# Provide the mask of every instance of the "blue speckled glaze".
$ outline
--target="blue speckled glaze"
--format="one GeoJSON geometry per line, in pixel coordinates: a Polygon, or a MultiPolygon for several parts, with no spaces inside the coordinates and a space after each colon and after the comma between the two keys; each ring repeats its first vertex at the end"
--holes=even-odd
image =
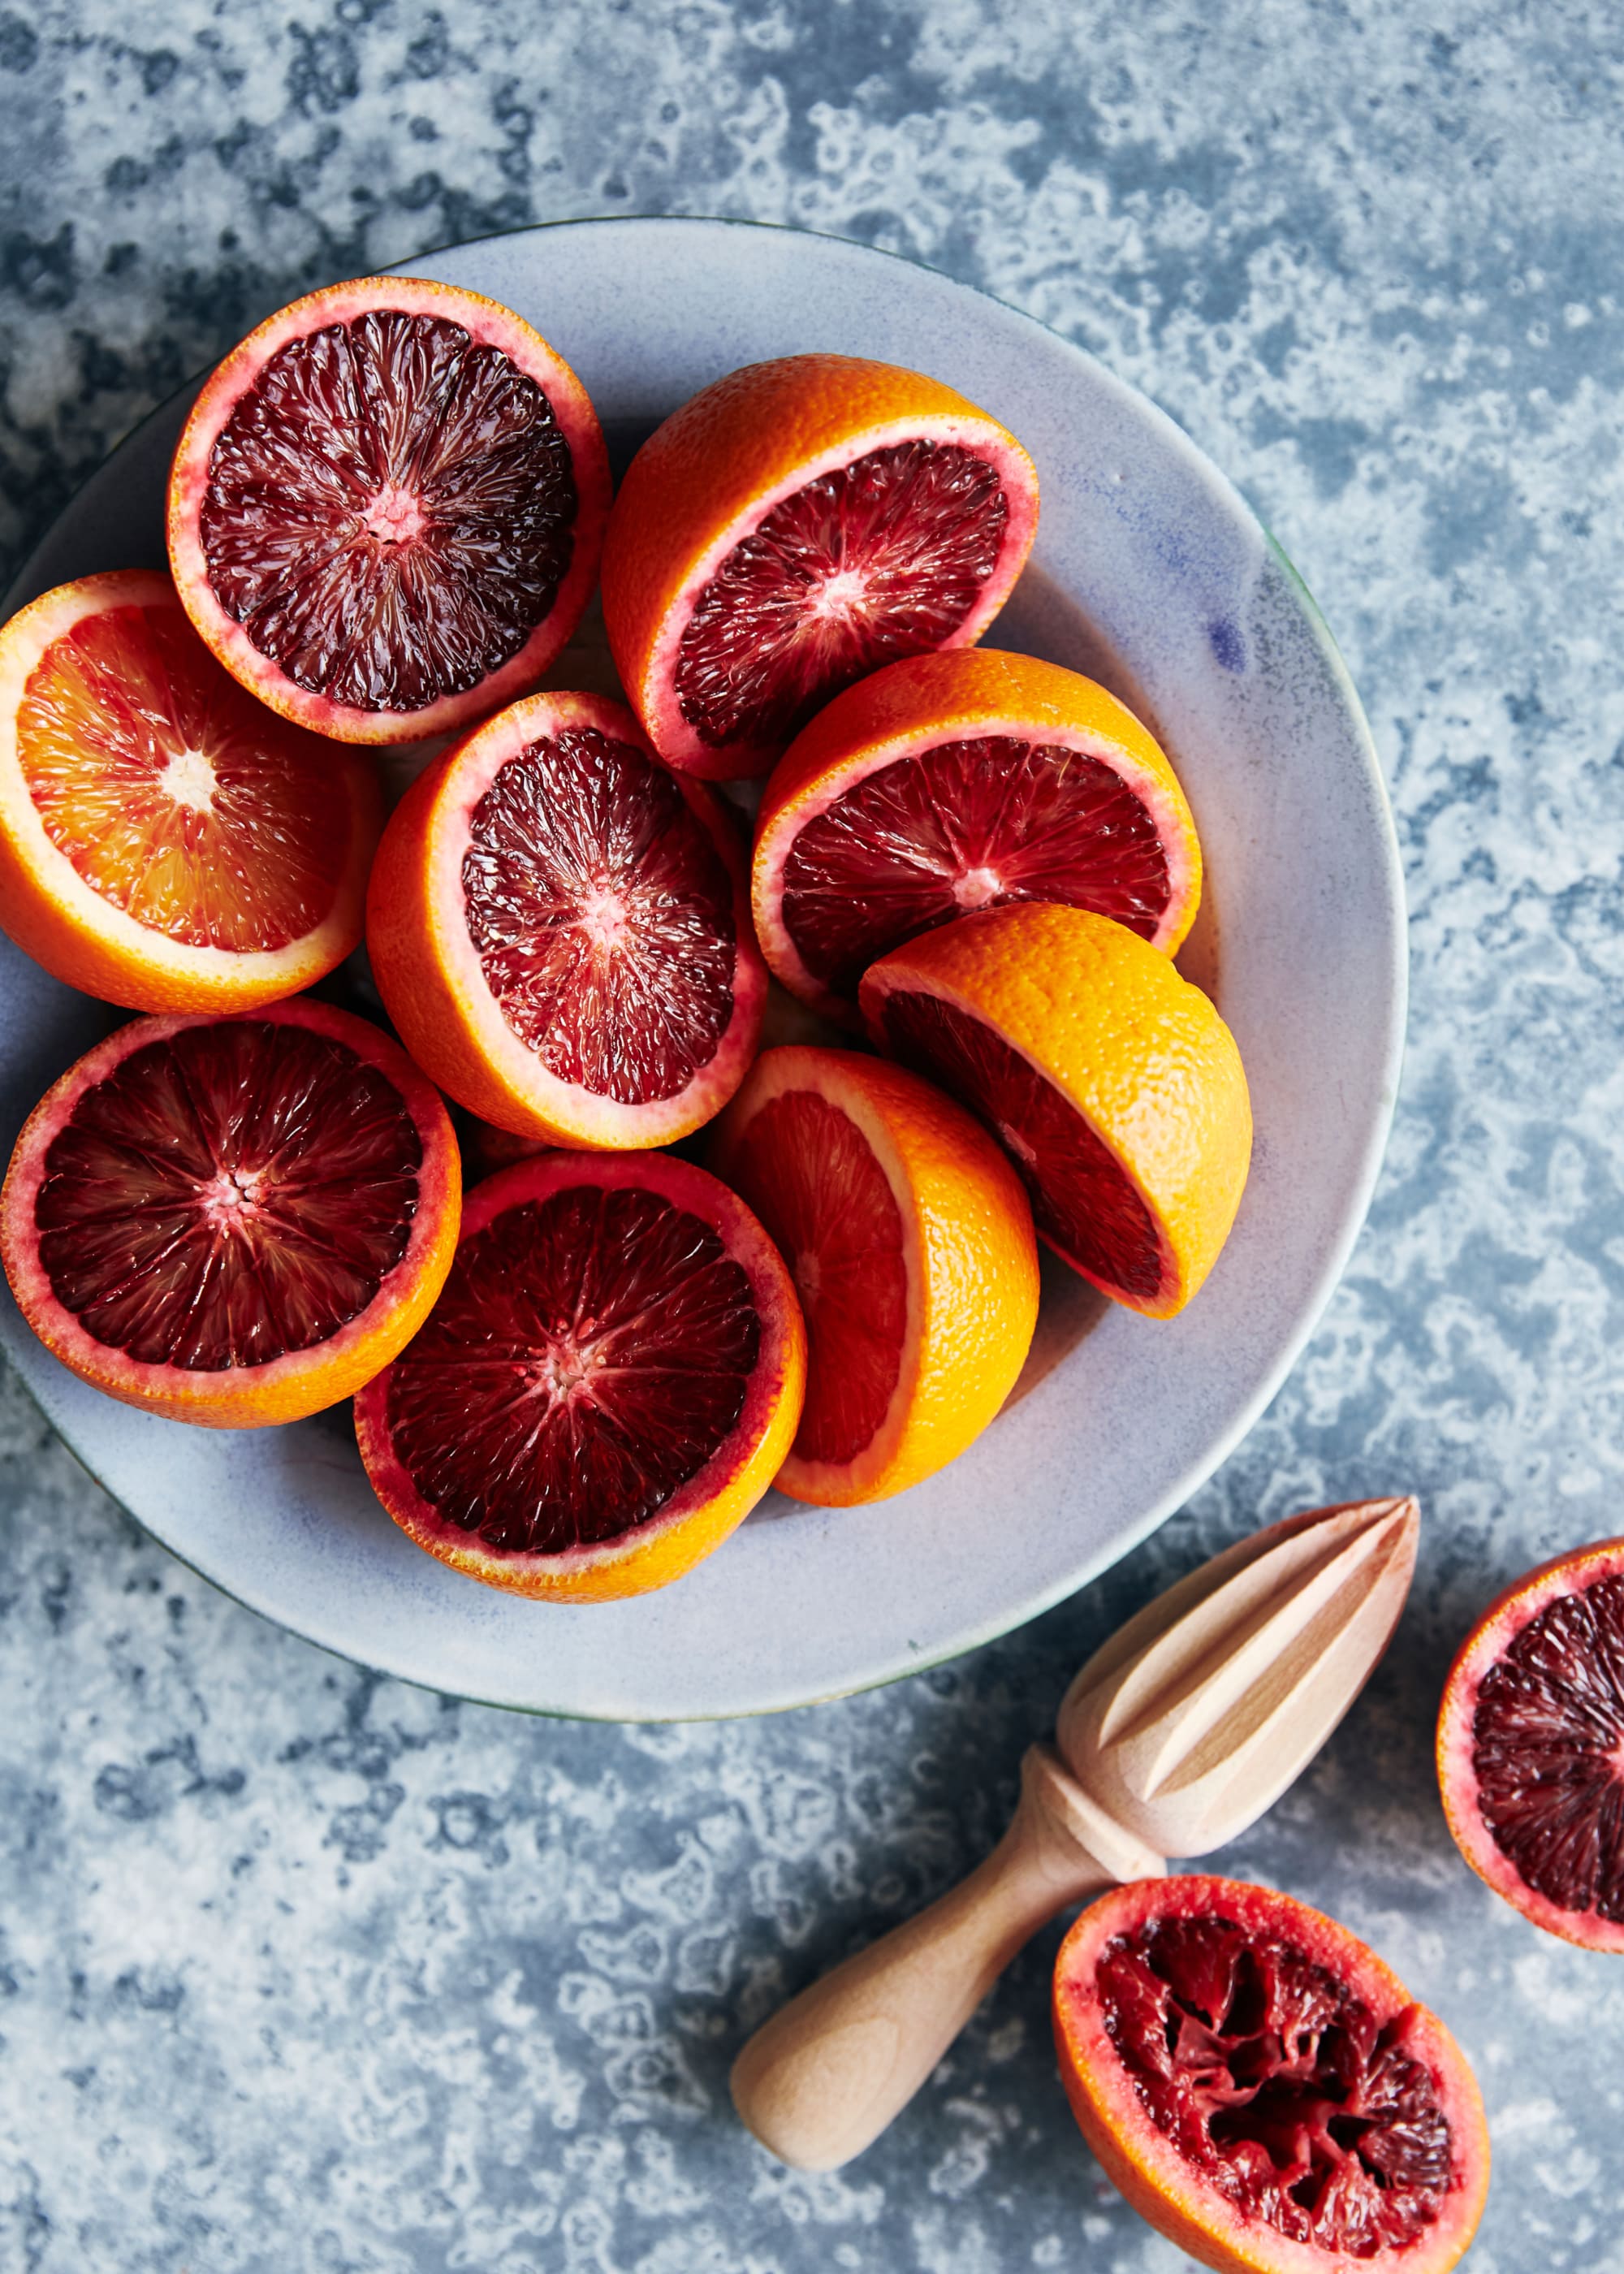
{"type": "Polygon", "coordinates": [[[0,540],[19,562],[119,434],[270,308],[311,285],[491,230],[598,212],[710,212],[815,227],[920,257],[1051,324],[1169,409],[1262,513],[1327,612],[1364,698],[1393,797],[1411,910],[1411,1035],[1390,1152],[1371,1218],[1326,1318],[1267,1415],[1187,1510],[1099,1583],[1010,1638],[889,1690],[768,1721],[648,1729],[533,1721],[359,1674],[233,1605],[142,1535],[86,1480],[13,1380],[0,1406],[0,2266],[59,2274],[432,2274],[458,2267],[509,2274],[999,2274],[1029,2266],[1169,2274],[1184,2262],[1123,2208],[1079,2145],[1055,2080],[1044,2008],[1051,1933],[1016,1966],[906,2120],[861,2163],[825,2180],[783,2173],[731,2123],[725,2073],[743,2032],[786,1992],[974,1862],[1003,1823],[1019,1752],[1109,1625],[1226,1539],[1289,1509],[1400,1484],[1420,1492],[1428,1523],[1413,1606],[1367,1697],[1306,1780],[1223,1863],[1324,1905],[1365,1934],[1460,2033],[1484,2079],[1498,2170],[1471,2274],[1621,2274],[1624,1972],[1529,1929],[1470,1878],[1447,1840],[1430,1778],[1430,1722],[1448,1653],[1499,1582],[1559,1547],[1620,1530],[1620,576],[1619,28],[1599,9],[1329,8],[1271,0],[1230,19],[1171,0],[1129,11],[963,0],[427,8],[412,0],[174,1],[158,21],[51,0],[0,11],[0,540]]]}

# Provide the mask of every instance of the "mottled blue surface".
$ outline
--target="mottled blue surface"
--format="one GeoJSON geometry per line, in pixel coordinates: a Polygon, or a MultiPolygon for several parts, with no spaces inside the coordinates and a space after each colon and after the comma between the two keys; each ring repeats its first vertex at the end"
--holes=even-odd
{"type": "Polygon", "coordinates": [[[161,16],[55,3],[0,16],[1,541],[13,560],[131,421],[296,290],[482,230],[597,211],[703,211],[800,222],[909,252],[1001,294],[1085,343],[1169,409],[1245,490],[1297,563],[1342,642],[1390,775],[1415,912],[1412,1043],[1388,1170],[1350,1275],[1288,1389],[1198,1503],[1105,1582],[1019,1637],[896,1690],[766,1723],[637,1731],[530,1722],[372,1681],[270,1629],[192,1578],[96,1494],[14,1389],[0,1408],[0,2267],[51,2274],[437,2272],[974,2274],[1036,2265],[1160,2274],[1184,2263],[1122,2207],[1076,2140],[1046,2042],[1047,1938],[1015,1968],[907,2119],[844,2175],[786,2175],[733,2125],[725,2073],[743,2031],[792,1987],[962,1870],[999,1826],[1019,1756],[1091,1643],[1162,1580],[1256,1521],[1310,1502],[1408,1485],[1428,1512],[1422,1577],[1394,1655],[1314,1773],[1226,1862],[1321,1902],[1368,1936],[1460,2033],[1484,2079],[1499,2166],[1473,2274],[1624,2270],[1624,1966],[1542,1939],[1477,1885],[1449,1845],[1429,1775],[1429,1726],[1447,1653],[1498,1581],[1561,1545],[1620,1530],[1621,849],[1620,105],[1624,36],[1604,7],[1255,5],[1217,26],[1197,6],[790,4],[417,8],[404,0],[169,5],[161,16]]]}

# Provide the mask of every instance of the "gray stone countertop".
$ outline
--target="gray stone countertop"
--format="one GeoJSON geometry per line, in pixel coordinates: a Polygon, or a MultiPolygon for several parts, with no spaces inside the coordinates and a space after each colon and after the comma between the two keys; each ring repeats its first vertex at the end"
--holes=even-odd
{"type": "Polygon", "coordinates": [[[41,0],[0,14],[0,546],[13,563],[123,430],[265,312],[306,287],[484,231],[598,212],[697,212],[790,222],[885,245],[988,288],[1090,348],[1173,413],[1253,501],[1318,596],[1362,690],[1393,792],[1412,907],[1413,1026],[1393,1146],[1368,1228],[1311,1348],[1252,1437],[1180,1517],[1106,1578],[1021,1634],[889,1690],[763,1722],[627,1729],[527,1721],[373,1679],[265,1624],[179,1567],[92,1487],[13,1384],[0,1397],[0,2268],[7,2274],[974,2274],[1036,2266],[1161,2274],[1185,2263],[1119,2202],[1081,2145],[1056,2082],[1045,2011],[1053,1932],[1014,1967],[913,2110],[867,2158],[824,2180],[787,2173],[733,2123],[725,2079],[741,2036],[786,1993],[961,1872],[1002,1825],[1019,1758],[1087,1649],[1157,1585],[1265,1517],[1396,1485],[1425,1501],[1423,1570],[1395,1652],[1306,1782],[1222,1861],[1324,1906],[1368,1938],[1460,2035],[1485,2084],[1498,2170],[1472,2274],[1624,2270],[1624,1964],[1542,1938],[1468,1875],[1447,1835],[1430,1768],[1431,1721],[1448,1653],[1498,1584],[1556,1548],[1621,1529],[1624,693],[1620,676],[1624,33],[1613,11],[1587,4],[1066,4],[1066,0],[565,0],[542,10],[499,0],[173,0],[162,11],[41,0]]]}

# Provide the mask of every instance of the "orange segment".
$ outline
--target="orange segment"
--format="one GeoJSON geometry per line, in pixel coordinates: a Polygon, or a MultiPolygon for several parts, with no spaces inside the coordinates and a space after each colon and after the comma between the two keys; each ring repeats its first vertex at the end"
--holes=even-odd
{"type": "Polygon", "coordinates": [[[357,1438],[371,1481],[389,1514],[425,1550],[484,1583],[540,1598],[582,1602],[626,1598],[670,1583],[713,1550],[765,1492],[795,1432],[805,1384],[805,1335],[783,1261],[752,1213],[711,1175],[673,1156],[547,1153],[497,1173],[470,1194],[455,1261],[439,1302],[415,1342],[357,1398],[357,1438]]]}
{"type": "Polygon", "coordinates": [[[574,631],[593,590],[610,478],[599,424],[579,380],[558,354],[514,312],[474,292],[423,279],[372,276],[327,286],[276,312],[239,344],[204,382],[171,464],[166,513],[169,557],[179,594],[199,632],[231,674],[276,712],[344,742],[392,744],[463,727],[535,684],[574,631]]]}
{"type": "Polygon", "coordinates": [[[712,1162],[760,1217],[786,1261],[803,1308],[808,1339],[808,1382],[800,1431],[777,1481],[792,1496],[829,1506],[881,1500],[927,1477],[965,1449],[996,1414],[1023,1366],[1035,1323],[1038,1279],[1030,1210],[1010,1166],[969,1115],[913,1075],[866,1056],[806,1045],[764,1052],[716,1130],[712,1162]]]}
{"type": "Polygon", "coordinates": [[[905,655],[974,643],[1007,598],[1030,549],[1037,522],[1037,478],[1026,450],[997,421],[940,381],[897,366],[847,356],[810,353],[745,366],[703,390],[670,417],[636,455],[613,508],[604,558],[604,618],[621,684],[656,748],[668,763],[715,779],[763,772],[818,704],[868,672],[905,655]]]}
{"type": "Polygon", "coordinates": [[[1103,688],[1078,674],[1026,657],[974,647],[921,656],[888,666],[835,697],[799,735],[769,779],[758,817],[752,880],[756,925],[771,969],[794,995],[827,1014],[855,1025],[857,986],[867,966],[908,938],[981,907],[1016,900],[1060,901],[1114,917],[1172,955],[1186,937],[1199,905],[1203,868],[1194,823],[1179,783],[1154,736],[1103,688]]]}
{"type": "Polygon", "coordinates": [[[875,964],[861,983],[861,1007],[880,1045],[959,1097],[997,1136],[1021,1171],[1044,1242],[1114,1299],[1154,1317],[1172,1316],[1197,1293],[1228,1238],[1246,1179],[1252,1141],[1251,1104],[1238,1050],[1215,1008],[1149,944],[1112,920],[1076,908],[1012,902],[923,935],[875,964]]]}
{"type": "Polygon", "coordinates": [[[711,1118],[735,1089],[756,1047],[767,979],[749,922],[743,847],[734,817],[709,788],[660,764],[624,707],[588,694],[540,694],[512,705],[433,762],[392,815],[369,880],[367,931],[372,969],[387,1010],[414,1056],[440,1087],[482,1119],[520,1137],[605,1150],[659,1146],[683,1137],[711,1118]]]}
{"type": "Polygon", "coordinates": [[[86,1055],[48,1092],[19,1136],[0,1197],[0,1255],[24,1318],[64,1365],[107,1395],[177,1420],[222,1427],[256,1427],[298,1419],[341,1401],[388,1362],[425,1317],[452,1260],[462,1186],[455,1137],[441,1099],[390,1036],[355,1016],[307,997],[225,1020],[171,1016],[130,1021],[86,1055]]]}
{"type": "Polygon", "coordinates": [[[1494,1891],[1547,1932],[1590,1949],[1624,1953],[1624,1540],[1615,1537],[1569,1550],[1511,1583],[1480,1616],[1455,1657],[1445,1687],[1437,1728],[1437,1766],[1446,1817],[1464,1859],[1494,1891]]]}
{"type": "Polygon", "coordinates": [[[297,991],[330,970],[358,941],[365,877],[380,826],[379,790],[368,761],[275,718],[234,683],[193,632],[166,576],[124,571],[61,587],[22,612],[0,631],[0,922],[55,976],[132,1008],[241,1009],[297,991]]]}
{"type": "Polygon", "coordinates": [[[1421,2005],[1373,1951],[1331,1918],[1273,1889],[1191,1873],[1115,1887],[1080,1915],[1062,1943],[1053,1977],[1052,2021],[1062,2082],[1088,2147],[1126,2201],[1181,2251],[1221,2274],[1446,2274],[1467,2250],[1482,2217],[1490,2177],[1490,2147],[1481,2094],[1469,2063],[1442,2020],[1421,2005]]]}

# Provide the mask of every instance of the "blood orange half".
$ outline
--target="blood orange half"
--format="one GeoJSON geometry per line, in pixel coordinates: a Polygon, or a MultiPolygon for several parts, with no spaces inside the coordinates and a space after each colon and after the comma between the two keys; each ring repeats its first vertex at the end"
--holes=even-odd
{"type": "Polygon", "coordinates": [[[800,1427],[777,1481],[786,1494],[815,1503],[842,1506],[883,1499],[930,1475],[966,1449],[996,1415],[1024,1364],[1036,1321],[1039,1273],[1029,1208],[1013,1171],[971,1116],[905,1070],[848,1051],[793,1045],[764,1052],[717,1128],[712,1164],[757,1214],[788,1264],[802,1306],[808,1338],[808,1382],[800,1427]]]}
{"type": "Polygon", "coordinates": [[[386,1510],[420,1547],[472,1577],[522,1593],[576,1602],[621,1598],[667,1585],[714,1549],[765,1492],[795,1432],[805,1384],[805,1333],[783,1261],[752,1213],[712,1176],[673,1156],[610,1156],[552,1152],[500,1171],[470,1193],[455,1261],[434,1311],[408,1350],[357,1399],[357,1433],[369,1476],[386,1510]]]}
{"type": "Polygon", "coordinates": [[[1489,2146],[1480,2091],[1455,2038],[1368,1947],[1330,1918],[1274,1890],[1193,1874],[1127,1885],[1087,1909],[1068,1933],[1055,1966],[1052,2016],[1063,2079],[1080,2129],[1111,2180],[1151,2224],[1201,2264],[1232,2274],[1446,2274],[1467,2249],[1481,2218],[1489,2177],[1489,2146]]]}
{"type": "Polygon", "coordinates": [[[708,788],[659,764],[625,709],[594,695],[545,693],[513,705],[439,758],[412,786],[387,827],[368,887],[367,938],[374,975],[393,1020],[418,1063],[458,1102],[498,1128],[565,1144],[606,1148],[651,1147],[678,1140],[711,1118],[736,1088],[757,1045],[767,979],[750,923],[743,847],[733,817],[708,788]]]}
{"type": "Polygon", "coordinates": [[[764,772],[820,703],[868,672],[906,655],[974,643],[1007,599],[1032,545],[1039,510],[1036,476],[1026,451],[998,422],[941,382],[896,366],[838,354],[806,354],[747,366],[707,387],[671,416],[636,455],[615,501],[605,550],[603,610],[620,681],[656,748],[669,763],[712,779],[764,772]]]}
{"type": "Polygon", "coordinates": [[[1438,1727],[1437,1759],[1446,1815],[1463,1856],[1489,1886],[1545,1931],[1589,1948],[1624,1953],[1624,1540],[1613,1539],[1570,1550],[1516,1581],[1484,1613],[1457,1655],[1446,1687],[1438,1727]]]}
{"type": "Polygon", "coordinates": [[[359,943],[365,878],[382,818],[372,763],[274,717],[237,687],[195,635],[166,576],[138,570],[94,576],[50,591],[0,629],[0,924],[37,961],[64,983],[132,1010],[241,1010],[297,992],[327,973],[359,943]]]}
{"type": "Polygon", "coordinates": [[[1146,940],[1108,917],[1062,906],[1011,901],[921,935],[871,966],[859,990],[863,1013],[879,1045],[958,1097],[999,1138],[1026,1183],[1040,1239],[1116,1301],[1154,1317],[1173,1316],[1198,1292],[1229,1235],[1246,1180],[1252,1145],[1252,1108],[1235,1040],[1210,1001],[1146,940]]]}
{"type": "Polygon", "coordinates": [[[438,1095],[389,1036],[355,1016],[305,997],[222,1020],[174,1015],[132,1021],[86,1054],[49,1092],[20,1133],[0,1198],[0,1254],[19,1308],[39,1338],[76,1374],[113,1397],[176,1419],[231,1428],[296,1419],[346,1398],[399,1351],[426,1314],[450,1265],[460,1212],[460,1166],[449,1118],[438,1095]]]}
{"type": "Polygon", "coordinates": [[[207,380],[177,448],[169,488],[168,540],[176,584],[198,629],[229,671],[275,710],[327,734],[357,742],[392,743],[458,728],[534,685],[575,629],[595,583],[610,486],[602,433],[583,388],[562,358],[515,312],[470,291],[418,279],[365,278],[328,287],[286,307],[246,338],[207,380]]]}
{"type": "Polygon", "coordinates": [[[798,736],[768,780],[757,821],[752,894],[757,928],[771,969],[793,993],[827,1014],[857,1025],[857,989],[867,967],[902,942],[977,908],[1018,900],[1066,903],[1113,917],[1171,956],[1184,941],[1200,903],[1201,858],[1192,817],[1175,774],[1154,737],[1104,689],[1079,674],[1022,656],[964,648],[909,659],[880,670],[834,698],[798,736]]]}

